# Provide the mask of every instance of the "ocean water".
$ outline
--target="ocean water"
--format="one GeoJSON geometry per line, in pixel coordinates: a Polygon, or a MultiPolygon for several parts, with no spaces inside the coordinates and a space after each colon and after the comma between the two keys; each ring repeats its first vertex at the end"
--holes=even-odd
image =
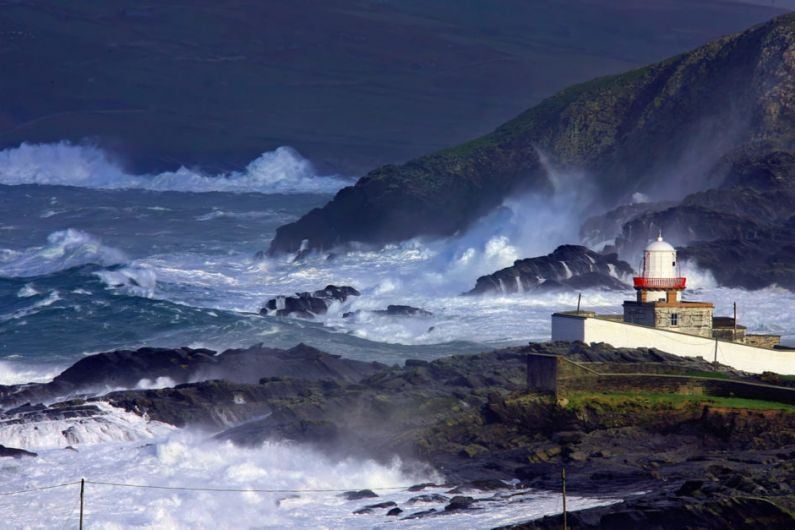
{"type": "MultiPolygon", "coordinates": [[[[576,241],[582,200],[571,196],[572,182],[562,179],[559,195],[551,201],[529,196],[514,198],[467,231],[446,239],[409,241],[377,250],[361,248],[335,256],[261,258],[257,253],[266,248],[277,227],[328,201],[334,191],[352,181],[345,177],[316,175],[310,163],[288,147],[264,154],[241,172],[209,176],[190,169],[158,175],[130,175],[97,148],[57,144],[0,151],[0,384],[46,381],[84,355],[114,349],[147,346],[188,346],[221,349],[259,344],[288,348],[300,342],[357,359],[399,363],[408,358],[430,358],[549,339],[551,312],[575,307],[577,293],[530,293],[508,296],[461,296],[473,287],[478,276],[511,265],[515,259],[549,253],[560,243],[576,241]],[[259,308],[272,296],[322,288],[328,284],[355,286],[363,295],[332,306],[328,314],[315,320],[259,316],[259,308]],[[367,312],[402,303],[433,312],[430,318],[390,318],[367,312]],[[359,310],[355,317],[343,318],[344,313],[359,310]]],[[[83,476],[98,481],[170,485],[203,484],[209,475],[217,485],[290,489],[356,489],[442,480],[430,471],[409,477],[401,466],[364,461],[333,462],[302,447],[269,444],[252,450],[217,445],[199,435],[140,422],[111,409],[74,427],[83,434],[75,452],[64,450],[60,434],[65,425],[0,425],[0,444],[35,447],[41,455],[33,460],[0,463],[4,492],[75,480],[83,476]]],[[[348,502],[333,494],[287,496],[254,493],[216,494],[91,487],[89,513],[94,528],[198,528],[234,515],[243,527],[370,528],[386,524],[383,516],[351,516],[351,511],[369,502],[348,502]]],[[[707,273],[690,269],[688,297],[714,301],[718,314],[730,314],[732,303],[737,301],[740,320],[753,331],[779,333],[795,344],[795,326],[793,293],[776,287],[754,292],[719,288],[707,273]]],[[[549,492],[525,492],[521,498],[490,501],[479,514],[409,523],[414,527],[445,525],[464,528],[488,527],[559,510],[549,492]]],[[[52,527],[71,507],[61,488],[30,496],[0,496],[3,511],[15,527],[52,527]]],[[[583,307],[605,313],[619,313],[622,300],[634,294],[594,290],[583,292],[583,307]]],[[[406,502],[408,491],[385,492],[383,500],[406,502]]],[[[606,500],[580,499],[581,506],[606,500]]]]}

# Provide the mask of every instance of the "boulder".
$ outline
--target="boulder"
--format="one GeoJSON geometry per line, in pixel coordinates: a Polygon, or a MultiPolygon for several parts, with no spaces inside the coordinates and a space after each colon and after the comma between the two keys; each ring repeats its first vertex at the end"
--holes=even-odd
{"type": "Polygon", "coordinates": [[[631,266],[627,263],[618,259],[616,254],[601,255],[583,246],[571,245],[562,245],[549,255],[515,261],[513,266],[501,270],[489,275],[478,278],[475,286],[468,294],[483,294],[488,293],[509,294],[540,290],[566,290],[592,288],[627,289],[628,285],[621,280],[629,278],[633,273],[631,266]]]}
{"type": "Polygon", "coordinates": [[[335,301],[344,303],[349,297],[360,296],[359,291],[349,286],[342,286],[328,285],[323,289],[312,292],[300,292],[292,296],[278,296],[266,302],[265,306],[260,310],[260,314],[276,316],[290,316],[306,318],[313,318],[317,315],[321,315],[326,313],[330,304],[335,301]]]}
{"type": "Polygon", "coordinates": [[[0,444],[0,458],[3,457],[19,458],[26,457],[33,457],[37,456],[37,453],[28,451],[23,449],[8,447],[0,444]]]}

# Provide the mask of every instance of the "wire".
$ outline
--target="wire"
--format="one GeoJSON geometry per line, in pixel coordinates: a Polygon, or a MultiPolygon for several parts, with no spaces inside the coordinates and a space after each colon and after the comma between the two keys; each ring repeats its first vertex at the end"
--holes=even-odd
{"type": "MultiPolygon", "coordinates": [[[[124,487],[135,488],[169,490],[198,491],[223,492],[248,492],[271,493],[327,493],[355,491],[351,488],[345,489],[266,489],[250,488],[246,489],[228,488],[196,487],[168,486],[148,485],[85,480],[86,484],[124,487]]],[[[396,486],[392,487],[367,488],[373,490],[402,490],[410,488],[412,486],[396,486]]]]}
{"type": "Polygon", "coordinates": [[[6,496],[37,491],[52,489],[61,487],[77,485],[81,482],[77,481],[75,482],[65,483],[59,484],[28,489],[10,492],[0,492],[0,496],[6,496]]]}

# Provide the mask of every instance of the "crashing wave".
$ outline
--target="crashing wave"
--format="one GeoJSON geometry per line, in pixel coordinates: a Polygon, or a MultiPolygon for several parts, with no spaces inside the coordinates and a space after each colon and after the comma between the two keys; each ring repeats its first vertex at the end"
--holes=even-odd
{"type": "Polygon", "coordinates": [[[116,408],[106,403],[97,402],[89,406],[67,409],[60,413],[57,409],[47,413],[28,412],[6,416],[0,423],[0,444],[12,447],[21,447],[36,450],[98,444],[110,442],[131,441],[149,439],[172,432],[175,428],[166,424],[149,420],[139,415],[116,408]]]}
{"type": "Polygon", "coordinates": [[[63,270],[88,264],[94,264],[102,266],[110,266],[124,263],[128,260],[123,252],[112,247],[103,245],[98,239],[86,232],[72,228],[51,233],[48,237],[46,246],[32,247],[16,253],[11,258],[4,262],[0,262],[0,276],[7,277],[30,277],[49,274],[63,270]]]}
{"type": "Polygon", "coordinates": [[[264,153],[250,163],[243,171],[211,175],[183,167],[178,170],[151,175],[138,175],[128,174],[101,149],[89,146],[79,146],[66,142],[53,144],[22,144],[18,147],[0,151],[0,184],[11,185],[31,184],[68,186],[101,189],[143,189],[157,191],[200,192],[315,193],[334,193],[343,187],[352,184],[351,180],[336,176],[319,176],[310,162],[290,147],[282,147],[264,153]]]}

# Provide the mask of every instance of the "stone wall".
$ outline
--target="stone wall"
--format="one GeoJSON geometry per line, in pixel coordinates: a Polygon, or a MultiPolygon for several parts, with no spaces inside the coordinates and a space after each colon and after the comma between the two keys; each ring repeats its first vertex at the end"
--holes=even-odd
{"type": "Polygon", "coordinates": [[[780,344],[781,340],[781,335],[746,334],[744,343],[752,346],[771,349],[780,344]]]}
{"type": "Polygon", "coordinates": [[[565,397],[567,393],[582,392],[623,392],[719,396],[771,401],[795,405],[795,389],[790,388],[728,380],[688,376],[645,373],[602,373],[582,364],[573,362],[558,356],[538,354],[527,354],[527,382],[529,391],[555,395],[556,398],[565,397]]]}
{"type": "Polygon", "coordinates": [[[668,329],[684,333],[706,337],[712,337],[712,308],[702,307],[683,307],[685,306],[661,307],[657,306],[654,310],[654,314],[655,322],[654,327],[660,329],[668,329]],[[671,325],[673,315],[676,315],[677,325],[671,325]]]}
{"type": "MultiPolygon", "coordinates": [[[[712,336],[718,340],[731,341],[744,344],[747,343],[745,329],[739,327],[735,332],[734,328],[714,328],[713,326],[712,336]]],[[[759,344],[752,344],[755,346],[759,346],[759,344]]]]}

